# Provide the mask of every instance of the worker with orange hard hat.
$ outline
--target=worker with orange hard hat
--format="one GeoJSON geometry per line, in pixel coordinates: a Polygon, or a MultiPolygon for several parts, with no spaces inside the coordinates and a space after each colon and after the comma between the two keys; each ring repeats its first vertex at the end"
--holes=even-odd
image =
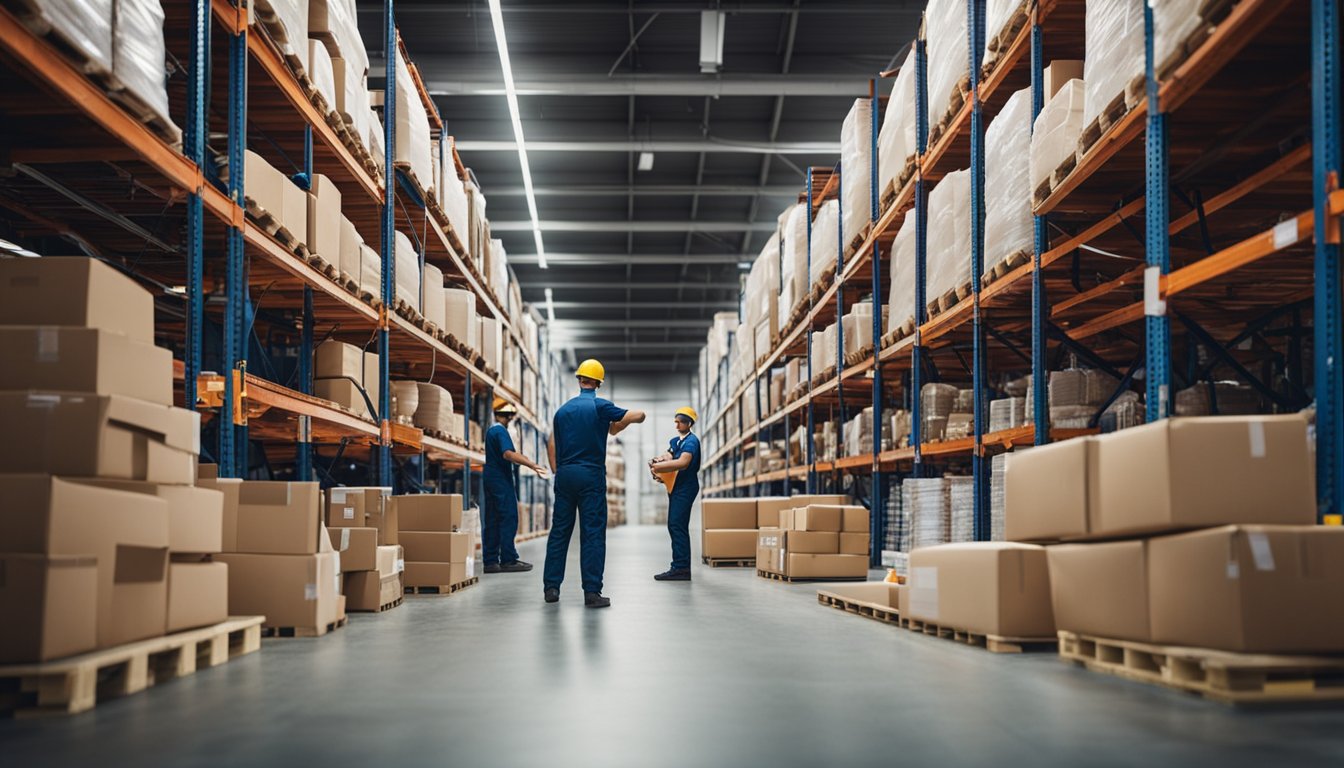
{"type": "Polygon", "coordinates": [[[653,577],[659,581],[691,581],[691,549],[689,525],[693,504],[699,492],[698,474],[701,460],[701,448],[699,439],[691,430],[699,416],[691,407],[682,407],[675,412],[674,421],[677,437],[671,438],[668,451],[650,462],[650,468],[657,476],[675,472],[675,481],[669,489],[668,527],[672,548],[672,560],[670,569],[653,577]]]}
{"type": "Polygon", "coordinates": [[[513,465],[526,466],[544,478],[548,471],[516,450],[507,427],[517,412],[515,406],[501,397],[494,397],[493,409],[496,421],[485,433],[486,459],[483,472],[484,494],[484,509],[482,537],[484,572],[488,574],[532,571],[533,565],[519,559],[515,544],[518,522],[518,505],[513,465]]]}

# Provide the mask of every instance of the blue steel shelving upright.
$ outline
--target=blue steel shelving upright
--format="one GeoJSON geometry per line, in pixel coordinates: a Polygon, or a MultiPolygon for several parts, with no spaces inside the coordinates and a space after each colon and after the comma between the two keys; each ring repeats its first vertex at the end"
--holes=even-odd
{"type": "MultiPolygon", "coordinates": [[[[882,534],[885,524],[884,475],[881,471],[878,456],[882,451],[882,442],[884,411],[883,405],[884,395],[882,369],[876,358],[880,354],[883,331],[882,320],[882,295],[880,247],[874,237],[871,258],[872,271],[871,286],[871,334],[874,358],[872,388],[872,454],[870,498],[870,565],[876,567],[881,562],[882,534]]],[[[872,226],[876,228],[880,213],[880,203],[878,141],[880,129],[880,102],[877,81],[873,80],[870,85],[872,93],[870,135],[870,214],[872,226]]]]}
{"type": "MultiPolygon", "coordinates": [[[[187,202],[187,300],[186,337],[184,361],[184,407],[194,410],[197,402],[197,388],[202,362],[204,307],[203,290],[204,208],[200,187],[190,191],[187,202]]],[[[187,70],[187,99],[188,113],[185,121],[183,149],[188,158],[199,168],[204,168],[207,127],[206,118],[207,86],[206,73],[209,69],[212,17],[210,3],[206,0],[194,0],[191,4],[191,38],[187,70]]]]}
{"type": "MultiPolygon", "coordinates": [[[[390,371],[390,342],[388,311],[393,305],[395,289],[395,193],[396,86],[396,67],[398,47],[393,0],[384,0],[384,33],[385,69],[383,126],[384,132],[384,176],[381,218],[381,255],[382,259],[381,282],[382,307],[378,331],[379,349],[379,417],[381,426],[378,450],[378,486],[392,486],[392,460],[389,417],[391,410],[390,371]]],[[[464,505],[468,498],[464,490],[464,505]]],[[[470,440],[469,431],[465,439],[470,440]]]]}
{"type": "MultiPolygon", "coordinates": [[[[240,477],[245,475],[247,450],[245,426],[235,424],[234,413],[242,410],[236,405],[241,395],[237,385],[242,383],[246,365],[247,336],[246,299],[247,288],[243,233],[239,222],[233,222],[227,227],[226,304],[223,325],[223,356],[224,396],[219,423],[219,474],[223,477],[240,477]]],[[[229,41],[228,108],[228,193],[231,200],[240,207],[244,205],[244,153],[246,148],[247,30],[242,28],[231,35],[229,41]]]]}
{"type": "MultiPolygon", "coordinates": [[[[1046,398],[1047,386],[1045,370],[1046,347],[1045,338],[1045,325],[1047,302],[1041,258],[1048,246],[1047,216],[1033,216],[1033,259],[1031,304],[1031,382],[1033,402],[1033,444],[1040,445],[1049,442],[1049,422],[1046,398]]],[[[1031,65],[1032,129],[1044,105],[1044,58],[1042,32],[1037,14],[1033,11],[1031,19],[1031,65]]]]}
{"type": "Polygon", "coordinates": [[[971,458],[973,482],[973,528],[975,541],[986,541],[991,537],[988,502],[988,467],[985,460],[983,440],[986,412],[986,343],[980,303],[981,279],[984,270],[985,182],[985,159],[983,109],[979,96],[980,78],[980,52],[984,50],[985,27],[985,3],[981,0],[967,0],[968,18],[968,48],[971,108],[970,117],[970,228],[970,263],[973,303],[973,357],[972,361],[973,419],[973,448],[971,458]]]}
{"type": "Polygon", "coordinates": [[[1344,427],[1339,423],[1344,416],[1344,373],[1339,356],[1344,352],[1344,328],[1341,319],[1340,220],[1329,220],[1329,195],[1338,188],[1341,170],[1341,118],[1340,9],[1335,0],[1312,0],[1312,152],[1314,215],[1314,371],[1317,408],[1316,431],[1318,514],[1322,517],[1341,514],[1340,494],[1344,491],[1344,427]]]}
{"type": "MultiPolygon", "coordinates": [[[[924,372],[921,328],[927,320],[926,304],[928,189],[921,168],[917,165],[915,173],[914,203],[915,215],[915,299],[914,342],[912,348],[911,387],[910,391],[911,413],[911,443],[914,450],[911,477],[923,478],[921,395],[924,372]]],[[[927,116],[928,95],[927,90],[927,49],[925,40],[919,39],[915,42],[916,128],[917,157],[922,157],[927,151],[929,126],[927,116]]]]}
{"type": "Polygon", "coordinates": [[[1145,189],[1146,232],[1145,307],[1146,367],[1146,417],[1149,422],[1165,418],[1169,415],[1170,383],[1170,323],[1164,304],[1158,297],[1160,280],[1170,271],[1168,199],[1169,188],[1167,148],[1166,117],[1160,110],[1159,87],[1155,74],[1153,14],[1151,7],[1144,5],[1145,66],[1147,97],[1147,119],[1145,153],[1146,178],[1145,189]]]}

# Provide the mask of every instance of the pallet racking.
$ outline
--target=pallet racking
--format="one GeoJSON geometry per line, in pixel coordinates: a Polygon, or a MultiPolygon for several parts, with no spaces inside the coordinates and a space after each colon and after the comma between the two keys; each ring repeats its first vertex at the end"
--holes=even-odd
{"type": "MultiPolygon", "coordinates": [[[[858,250],[842,251],[825,291],[814,289],[800,317],[734,386],[729,374],[734,338],[714,377],[702,376],[702,397],[712,415],[706,425],[708,495],[788,493],[796,482],[812,493],[854,474],[854,489],[873,509],[873,564],[880,557],[887,473],[920,478],[956,462],[974,476],[974,529],[977,540],[990,537],[988,461],[997,451],[1067,438],[1094,429],[1104,407],[1141,378],[1150,421],[1171,415],[1174,383],[1190,386],[1220,367],[1229,370],[1278,411],[1316,405],[1318,501],[1322,520],[1337,519],[1344,482],[1344,428],[1341,424],[1340,214],[1339,10],[1330,0],[1287,3],[1257,0],[1204,4],[1209,16],[1175,63],[1154,62],[1154,10],[1144,7],[1144,91],[1104,129],[1034,209],[1034,249],[1029,261],[986,276],[984,262],[984,129],[1013,91],[1030,87],[1033,119],[1044,106],[1044,64],[1053,59],[1083,59],[1084,3],[1080,0],[1027,0],[1019,11],[1027,22],[1002,37],[997,58],[983,73],[977,57],[985,38],[985,4],[967,0],[970,94],[934,142],[927,123],[925,40],[915,40],[918,152],[915,172],[883,207],[877,189],[878,86],[874,81],[872,169],[872,225],[858,250]],[[873,310],[875,349],[851,360],[817,361],[812,356],[811,333],[835,321],[866,292],[882,302],[892,240],[907,209],[916,215],[915,328],[899,339],[883,338],[879,309],[873,310]],[[929,191],[945,174],[960,167],[972,170],[970,292],[933,318],[927,316],[925,295],[929,191]],[[1066,353],[1121,382],[1085,429],[1049,429],[1047,377],[1050,362],[1066,353]],[[974,394],[973,433],[966,439],[930,442],[921,438],[920,387],[959,370],[974,394]],[[989,376],[1009,371],[1030,372],[1033,418],[1028,426],[988,433],[989,376]],[[841,437],[848,409],[871,406],[874,453],[817,460],[816,425],[835,418],[841,437]],[[800,464],[786,448],[783,470],[746,472],[746,455],[782,431],[786,447],[796,421],[807,423],[800,464]],[[806,391],[779,404],[761,396],[763,380],[792,357],[804,360],[806,391]],[[895,403],[911,412],[910,446],[881,450],[884,414],[895,403]],[[756,399],[757,423],[747,423],[743,398],[756,399]],[[1115,259],[1138,244],[1139,256],[1115,259]]],[[[801,199],[814,215],[822,201],[835,196],[842,169],[809,169],[801,199]]]]}

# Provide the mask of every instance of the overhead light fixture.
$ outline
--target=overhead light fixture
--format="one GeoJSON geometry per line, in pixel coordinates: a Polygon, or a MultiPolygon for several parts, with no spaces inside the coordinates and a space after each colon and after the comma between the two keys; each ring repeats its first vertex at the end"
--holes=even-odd
{"type": "Polygon", "coordinates": [[[700,40],[700,55],[699,60],[701,73],[710,74],[716,73],[721,69],[723,62],[724,39],[726,16],[722,11],[701,11],[700,40]]]}
{"type": "Polygon", "coordinates": [[[548,269],[540,226],[540,222],[517,98],[517,92],[513,75],[505,33],[500,0],[489,0],[492,24],[497,46],[505,88],[505,94],[517,148],[525,195],[530,214],[539,268],[548,269]]]}
{"type": "Polygon", "coordinates": [[[638,160],[638,170],[642,172],[652,171],[654,161],[654,154],[651,152],[644,151],[646,152],[640,152],[638,160]]]}
{"type": "Polygon", "coordinates": [[[33,252],[7,240],[0,239],[0,251],[8,252],[20,257],[31,258],[40,258],[39,254],[33,252]]]}
{"type": "Polygon", "coordinates": [[[551,288],[546,288],[544,292],[545,298],[545,307],[547,312],[548,320],[553,323],[555,322],[555,318],[553,302],[553,292],[551,288]]]}

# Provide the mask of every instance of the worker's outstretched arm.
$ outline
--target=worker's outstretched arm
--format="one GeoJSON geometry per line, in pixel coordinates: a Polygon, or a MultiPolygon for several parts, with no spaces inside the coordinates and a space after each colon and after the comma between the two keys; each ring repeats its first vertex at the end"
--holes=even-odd
{"type": "Polygon", "coordinates": [[[540,476],[545,477],[548,471],[540,465],[533,462],[522,454],[514,450],[508,450],[503,453],[503,459],[528,468],[540,476]]]}
{"type": "Polygon", "coordinates": [[[620,420],[612,423],[609,428],[609,434],[614,435],[618,434],[632,424],[643,423],[647,415],[642,411],[630,410],[620,420]]]}

